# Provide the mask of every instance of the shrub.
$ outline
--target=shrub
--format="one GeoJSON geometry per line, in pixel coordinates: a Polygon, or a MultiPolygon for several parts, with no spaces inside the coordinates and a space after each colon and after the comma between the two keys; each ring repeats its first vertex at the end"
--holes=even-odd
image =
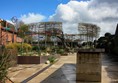
{"type": "Polygon", "coordinates": [[[52,46],[51,49],[52,52],[58,51],[59,49],[59,47],[57,46],[52,46]]]}
{"type": "Polygon", "coordinates": [[[49,63],[54,63],[54,62],[56,58],[53,56],[52,56],[47,59],[51,62],[49,63]]]}
{"type": "Polygon", "coordinates": [[[10,65],[9,61],[10,63],[10,58],[9,60],[10,56],[9,53],[8,53],[4,50],[0,56],[0,83],[5,83],[5,78],[7,75],[7,69],[8,69],[10,65]]]}
{"type": "Polygon", "coordinates": [[[14,47],[16,47],[18,51],[21,49],[21,44],[19,43],[13,43],[14,47]]]}
{"type": "Polygon", "coordinates": [[[32,48],[32,46],[30,44],[24,43],[22,45],[23,50],[27,52],[31,50],[32,48]]]}
{"type": "Polygon", "coordinates": [[[32,50],[37,51],[39,50],[39,47],[38,46],[34,46],[33,45],[32,50]]]}
{"type": "Polygon", "coordinates": [[[6,45],[5,48],[10,49],[17,49],[17,47],[13,44],[15,43],[10,43],[6,45]]]}
{"type": "Polygon", "coordinates": [[[46,50],[45,46],[40,46],[41,51],[42,50],[46,50]]]}
{"type": "Polygon", "coordinates": [[[64,49],[59,49],[58,48],[57,53],[62,54],[64,54],[64,49]]]}
{"type": "Polygon", "coordinates": [[[47,47],[46,50],[46,52],[50,52],[49,53],[53,50],[49,47],[47,47]]]}
{"type": "Polygon", "coordinates": [[[19,43],[10,43],[6,45],[5,48],[8,49],[17,49],[20,53],[21,49],[22,51],[26,51],[26,52],[31,50],[32,48],[32,46],[30,44],[24,43],[23,44],[19,43]]]}

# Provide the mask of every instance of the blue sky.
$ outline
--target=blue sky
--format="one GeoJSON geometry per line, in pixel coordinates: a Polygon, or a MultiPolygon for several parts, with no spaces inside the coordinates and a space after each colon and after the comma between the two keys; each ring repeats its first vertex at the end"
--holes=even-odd
{"type": "Polygon", "coordinates": [[[78,23],[84,22],[89,23],[95,24],[99,26],[101,29],[100,35],[104,35],[104,33],[109,32],[113,33],[114,34],[116,26],[118,22],[118,14],[117,16],[118,10],[118,0],[1,0],[0,3],[0,18],[4,19],[10,22],[10,19],[14,16],[15,16],[20,20],[27,24],[30,23],[45,21],[59,21],[63,23],[63,29],[65,33],[71,33],[73,34],[78,33],[78,23]]]}
{"type": "Polygon", "coordinates": [[[0,9],[1,13],[0,11],[0,18],[10,20],[11,17],[15,16],[19,18],[20,16],[25,14],[32,13],[39,13],[47,17],[54,13],[58,5],[61,3],[65,4],[71,0],[1,0],[0,3],[0,7],[1,5],[0,9]]]}

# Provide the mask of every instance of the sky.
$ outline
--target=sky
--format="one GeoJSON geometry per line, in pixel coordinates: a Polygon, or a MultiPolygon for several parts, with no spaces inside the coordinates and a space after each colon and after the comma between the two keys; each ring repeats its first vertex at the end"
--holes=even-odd
{"type": "Polygon", "coordinates": [[[15,16],[20,20],[27,24],[36,22],[49,21],[58,21],[63,22],[63,27],[64,33],[69,33],[74,34],[78,33],[78,23],[90,23],[95,24],[101,28],[100,36],[104,35],[107,32],[109,32],[113,34],[115,33],[117,22],[118,24],[118,8],[117,3],[118,5],[118,0],[35,0],[1,0],[0,5],[1,5],[0,10],[1,10],[0,14],[0,18],[10,21],[10,19],[14,16],[15,16]]]}

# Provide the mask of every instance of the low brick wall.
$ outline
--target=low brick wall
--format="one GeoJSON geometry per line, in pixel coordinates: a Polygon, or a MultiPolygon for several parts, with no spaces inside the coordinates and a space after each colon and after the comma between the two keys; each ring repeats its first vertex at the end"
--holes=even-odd
{"type": "Polygon", "coordinates": [[[44,63],[48,58],[48,56],[18,56],[17,59],[17,63],[20,64],[37,64],[44,63]]]}
{"type": "Polygon", "coordinates": [[[60,57],[60,55],[56,54],[52,55],[54,54],[47,56],[17,56],[17,64],[36,64],[45,63],[48,59],[50,57],[55,57],[57,59],[61,58],[60,57]]]}

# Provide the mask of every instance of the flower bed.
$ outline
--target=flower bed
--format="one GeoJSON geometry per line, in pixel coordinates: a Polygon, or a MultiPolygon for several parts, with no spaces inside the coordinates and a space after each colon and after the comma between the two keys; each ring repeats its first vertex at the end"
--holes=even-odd
{"type": "Polygon", "coordinates": [[[54,54],[48,55],[43,55],[43,54],[39,56],[17,56],[17,64],[36,64],[45,63],[49,58],[54,57],[55,59],[59,59],[61,57],[59,56],[61,55],[57,54],[52,55],[54,54]]]}
{"type": "Polygon", "coordinates": [[[17,59],[18,60],[17,63],[20,64],[36,64],[45,63],[45,62],[48,58],[48,56],[18,56],[17,59]]]}

